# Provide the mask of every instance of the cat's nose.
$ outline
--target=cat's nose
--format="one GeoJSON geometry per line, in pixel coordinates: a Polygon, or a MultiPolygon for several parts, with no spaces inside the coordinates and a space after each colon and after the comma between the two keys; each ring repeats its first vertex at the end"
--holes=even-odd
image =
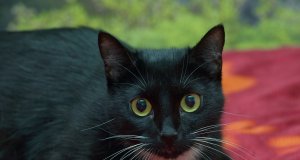
{"type": "Polygon", "coordinates": [[[160,138],[161,136],[161,141],[168,146],[172,146],[177,139],[177,132],[172,132],[174,133],[161,133],[161,134],[160,138]]]}

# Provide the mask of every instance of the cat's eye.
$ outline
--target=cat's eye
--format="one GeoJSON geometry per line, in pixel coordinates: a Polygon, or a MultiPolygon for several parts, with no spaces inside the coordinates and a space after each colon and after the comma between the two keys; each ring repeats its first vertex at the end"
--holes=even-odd
{"type": "Polygon", "coordinates": [[[201,103],[201,98],[198,94],[192,93],[190,94],[188,94],[183,97],[180,103],[182,110],[186,112],[195,112],[199,107],[200,109],[201,103]]]}
{"type": "Polygon", "coordinates": [[[142,117],[146,116],[150,114],[152,110],[152,106],[150,102],[147,99],[143,98],[137,98],[133,99],[130,103],[130,106],[133,113],[137,115],[142,117]]]}

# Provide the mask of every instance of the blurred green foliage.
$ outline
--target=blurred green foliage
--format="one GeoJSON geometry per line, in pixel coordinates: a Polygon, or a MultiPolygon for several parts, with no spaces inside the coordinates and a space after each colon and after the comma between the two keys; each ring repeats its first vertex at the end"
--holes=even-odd
{"type": "Polygon", "coordinates": [[[89,26],[97,29],[101,29],[109,32],[132,45],[138,47],[148,48],[177,47],[189,46],[193,45],[213,26],[219,23],[224,23],[226,31],[226,49],[268,48],[272,48],[287,45],[295,45],[300,44],[300,27],[299,10],[291,7],[282,7],[277,1],[271,0],[267,1],[257,0],[258,5],[255,8],[254,13],[258,18],[255,24],[245,23],[240,15],[240,9],[246,0],[214,0],[210,1],[194,0],[164,0],[160,1],[146,0],[129,0],[125,1],[119,0],[92,0],[88,1],[70,0],[66,0],[61,6],[50,10],[46,10],[38,11],[33,8],[27,6],[21,2],[17,3],[12,9],[15,19],[7,25],[9,30],[28,30],[46,28],[89,26]]]}

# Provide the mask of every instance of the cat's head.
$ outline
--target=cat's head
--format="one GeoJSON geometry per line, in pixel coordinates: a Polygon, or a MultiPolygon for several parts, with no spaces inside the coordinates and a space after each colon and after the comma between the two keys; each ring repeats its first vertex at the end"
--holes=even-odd
{"type": "Polygon", "coordinates": [[[225,37],[223,25],[214,26],[193,48],[175,49],[167,49],[149,50],[133,49],[125,45],[109,34],[104,32],[99,32],[99,46],[101,55],[103,59],[109,92],[113,104],[107,108],[115,120],[109,125],[112,133],[111,137],[106,140],[112,140],[114,144],[124,146],[122,148],[131,147],[131,151],[142,156],[151,155],[153,157],[175,158],[188,153],[196,155],[198,150],[209,144],[201,142],[201,137],[208,137],[215,138],[219,136],[219,132],[220,126],[218,126],[224,102],[221,83],[222,53],[225,37]],[[203,128],[211,125],[211,128],[203,128]]]}

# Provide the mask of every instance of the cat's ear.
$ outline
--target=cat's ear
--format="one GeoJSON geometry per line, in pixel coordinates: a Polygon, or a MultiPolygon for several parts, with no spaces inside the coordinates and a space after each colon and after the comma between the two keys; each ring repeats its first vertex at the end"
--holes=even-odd
{"type": "Polygon", "coordinates": [[[129,50],[124,46],[114,37],[108,33],[104,32],[101,31],[98,35],[98,42],[100,53],[102,57],[105,66],[105,70],[106,76],[109,81],[116,81],[125,74],[126,74],[126,69],[128,69],[133,65],[132,62],[132,58],[129,54],[129,50]]]}
{"type": "Polygon", "coordinates": [[[208,72],[215,75],[215,74],[219,74],[221,73],[222,65],[222,53],[225,40],[225,35],[224,28],[222,24],[219,24],[208,31],[202,39],[191,49],[191,53],[190,54],[193,62],[200,65],[202,64],[206,66],[207,66],[208,72]]]}

